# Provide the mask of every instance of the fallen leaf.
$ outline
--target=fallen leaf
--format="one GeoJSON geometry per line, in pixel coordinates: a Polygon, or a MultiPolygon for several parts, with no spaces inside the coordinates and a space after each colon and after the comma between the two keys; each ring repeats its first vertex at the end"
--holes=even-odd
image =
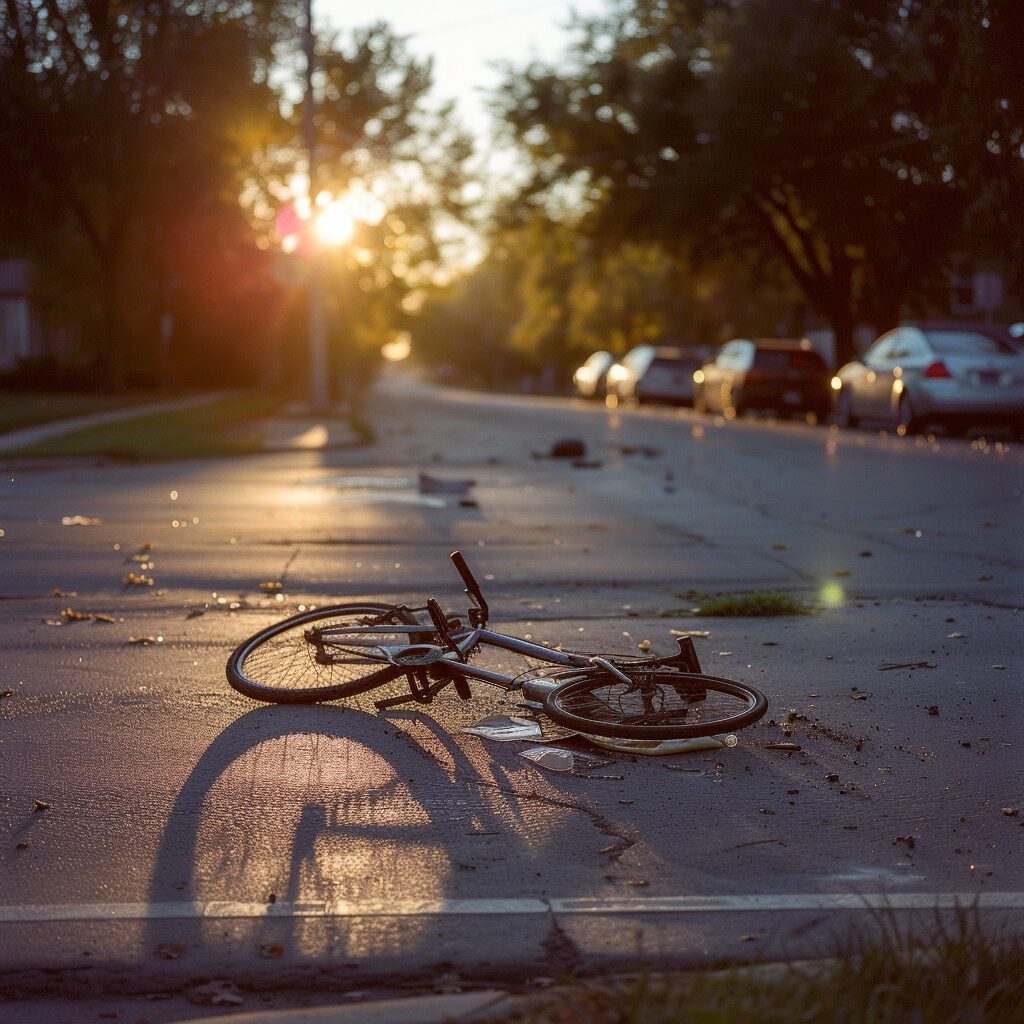
{"type": "Polygon", "coordinates": [[[872,694],[863,691],[859,691],[850,695],[852,700],[867,700],[872,694]]]}
{"type": "Polygon", "coordinates": [[[757,941],[761,939],[761,935],[757,933],[748,933],[740,936],[739,941],[742,942],[748,942],[757,941]]]}
{"type": "Polygon", "coordinates": [[[264,958],[276,958],[282,956],[284,952],[284,948],[276,944],[264,944],[259,947],[259,955],[264,958]]]}
{"type": "Polygon", "coordinates": [[[928,707],[928,714],[931,716],[938,716],[940,712],[939,710],[939,706],[933,705],[928,707]]]}
{"type": "Polygon", "coordinates": [[[0,691],[0,699],[2,699],[13,696],[15,695],[15,691],[11,688],[7,688],[0,691]]]}
{"type": "Polygon", "coordinates": [[[94,617],[89,613],[78,612],[70,607],[60,610],[60,617],[65,621],[86,621],[90,620],[94,617]]]}
{"type": "Polygon", "coordinates": [[[892,845],[903,844],[912,850],[915,846],[915,837],[911,834],[906,836],[896,836],[892,842],[892,845]]]}
{"type": "Polygon", "coordinates": [[[283,583],[279,581],[265,581],[258,584],[258,589],[265,592],[276,592],[282,590],[283,586],[283,583]]]}
{"type": "Polygon", "coordinates": [[[786,751],[800,751],[802,748],[800,744],[788,742],[771,742],[764,744],[764,749],[786,751]]]}
{"type": "Polygon", "coordinates": [[[1000,808],[1001,813],[1007,816],[1011,817],[1015,817],[1019,815],[1019,808],[1011,806],[1000,808]]]}
{"type": "Polygon", "coordinates": [[[639,642],[637,646],[639,650],[646,652],[650,650],[652,646],[651,640],[644,640],[639,642]]]}
{"type": "Polygon", "coordinates": [[[124,577],[122,581],[123,585],[128,586],[147,586],[152,587],[154,584],[154,579],[142,573],[129,572],[124,577]]]}
{"type": "Polygon", "coordinates": [[[163,959],[168,960],[174,960],[180,958],[184,953],[186,949],[186,944],[183,940],[173,943],[167,943],[158,945],[157,950],[157,955],[163,959]]]}
{"type": "Polygon", "coordinates": [[[33,813],[38,813],[50,809],[51,805],[47,802],[39,799],[34,799],[34,809],[33,813]]]}
{"type": "Polygon", "coordinates": [[[45,618],[47,619],[42,620],[43,624],[50,626],[64,626],[64,619],[45,618]]]}
{"type": "Polygon", "coordinates": [[[103,613],[95,613],[92,617],[95,622],[109,623],[113,623],[116,621],[114,617],[103,613]]]}

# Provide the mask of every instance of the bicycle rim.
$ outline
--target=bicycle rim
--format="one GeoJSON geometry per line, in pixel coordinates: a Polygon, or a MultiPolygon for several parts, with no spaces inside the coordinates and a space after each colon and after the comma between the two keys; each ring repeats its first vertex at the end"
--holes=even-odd
{"type": "Polygon", "coordinates": [[[767,712],[767,700],[761,692],[745,684],[719,677],[670,671],[664,669],[639,671],[623,665],[623,672],[631,677],[628,683],[604,671],[586,673],[558,686],[545,699],[544,712],[552,721],[585,734],[616,738],[663,740],[703,737],[736,731],[754,723],[767,712]]]}
{"type": "Polygon", "coordinates": [[[293,616],[256,633],[237,647],[227,662],[227,678],[232,687],[249,697],[273,703],[316,703],[356,695],[383,684],[400,675],[401,671],[356,645],[346,645],[343,632],[324,637],[320,633],[324,628],[343,631],[346,626],[380,625],[379,631],[360,632],[360,639],[385,644],[414,643],[430,637],[429,628],[421,635],[395,632],[387,628],[392,625],[414,625],[417,620],[405,610],[377,604],[352,604],[327,607],[293,616]]]}

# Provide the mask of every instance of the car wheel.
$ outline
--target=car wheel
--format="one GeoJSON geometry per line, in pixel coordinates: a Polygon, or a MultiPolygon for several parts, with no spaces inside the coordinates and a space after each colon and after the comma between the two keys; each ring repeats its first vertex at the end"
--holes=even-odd
{"type": "Polygon", "coordinates": [[[909,394],[905,391],[900,394],[895,412],[894,425],[895,432],[901,435],[908,435],[917,432],[920,426],[920,420],[916,414],[909,394]]]}
{"type": "Polygon", "coordinates": [[[859,419],[853,414],[852,407],[852,401],[847,390],[841,390],[838,394],[836,402],[835,421],[838,426],[844,428],[854,428],[858,425],[859,419]]]}

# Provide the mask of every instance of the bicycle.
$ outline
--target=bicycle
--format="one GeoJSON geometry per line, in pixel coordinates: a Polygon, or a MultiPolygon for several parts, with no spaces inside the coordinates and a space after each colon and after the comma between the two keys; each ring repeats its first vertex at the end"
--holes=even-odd
{"type": "Polygon", "coordinates": [[[767,711],[767,697],[749,684],[703,673],[691,637],[678,637],[678,652],[668,657],[606,656],[559,650],[486,628],[490,610],[481,590],[460,551],[449,555],[463,581],[470,602],[465,621],[444,612],[434,597],[417,607],[371,603],[338,604],[296,614],[254,634],[233,650],[226,667],[229,684],[247,697],[273,703],[317,703],[355,696],[406,676],[409,692],[373,702],[382,711],[410,702],[429,703],[450,684],[464,701],[471,698],[469,680],[478,680],[511,692],[522,692],[522,706],[547,716],[554,723],[586,735],[637,740],[687,739],[732,732],[757,722],[767,711]],[[487,646],[546,663],[513,676],[470,663],[470,657],[487,646]]]}

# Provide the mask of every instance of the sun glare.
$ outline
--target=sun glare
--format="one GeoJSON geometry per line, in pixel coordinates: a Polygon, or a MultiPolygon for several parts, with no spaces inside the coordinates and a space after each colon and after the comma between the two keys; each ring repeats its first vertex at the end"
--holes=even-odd
{"type": "Polygon", "coordinates": [[[350,240],[354,233],[356,222],[344,203],[335,201],[328,204],[316,218],[316,231],[320,238],[329,244],[340,245],[350,240]]]}

